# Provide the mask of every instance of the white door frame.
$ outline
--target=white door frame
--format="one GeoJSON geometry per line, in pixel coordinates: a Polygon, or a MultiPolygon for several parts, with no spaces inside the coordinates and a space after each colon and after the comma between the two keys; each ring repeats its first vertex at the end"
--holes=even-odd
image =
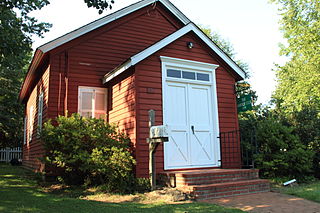
{"type": "MultiPolygon", "coordinates": [[[[196,85],[203,85],[210,86],[211,94],[211,98],[213,107],[212,111],[213,135],[213,144],[215,152],[214,161],[211,166],[221,166],[220,157],[221,156],[220,149],[220,143],[218,138],[219,134],[219,126],[218,109],[215,71],[218,65],[188,60],[169,57],[164,56],[160,56],[162,67],[162,94],[163,120],[163,124],[167,124],[166,121],[166,102],[165,98],[168,93],[166,90],[167,86],[167,82],[173,82],[186,83],[196,85]],[[210,74],[210,81],[199,81],[180,78],[175,78],[167,77],[167,69],[171,69],[169,68],[197,72],[206,73],[210,74]]],[[[196,165],[198,166],[176,167],[168,167],[165,159],[164,160],[164,170],[170,169],[191,168],[208,167],[207,165],[203,166],[196,165]]],[[[163,157],[165,158],[165,152],[163,157]]]]}

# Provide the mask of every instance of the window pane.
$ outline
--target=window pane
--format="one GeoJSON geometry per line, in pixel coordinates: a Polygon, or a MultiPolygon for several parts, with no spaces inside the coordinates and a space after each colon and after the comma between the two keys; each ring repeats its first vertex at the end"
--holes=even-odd
{"type": "Polygon", "coordinates": [[[81,109],[84,110],[90,110],[92,109],[92,105],[93,93],[89,92],[82,92],[82,98],[81,109]]]}
{"type": "Polygon", "coordinates": [[[182,77],[186,79],[191,79],[195,80],[195,73],[193,72],[189,72],[183,71],[182,73],[182,77]]]}
{"type": "Polygon", "coordinates": [[[180,70],[168,69],[167,71],[167,75],[168,77],[181,78],[181,71],[180,70]]]}
{"type": "Polygon", "coordinates": [[[95,105],[95,109],[98,110],[105,110],[105,94],[100,93],[96,93],[95,105]]]}
{"type": "Polygon", "coordinates": [[[197,80],[206,81],[210,81],[209,78],[209,74],[197,73],[197,80]]]}

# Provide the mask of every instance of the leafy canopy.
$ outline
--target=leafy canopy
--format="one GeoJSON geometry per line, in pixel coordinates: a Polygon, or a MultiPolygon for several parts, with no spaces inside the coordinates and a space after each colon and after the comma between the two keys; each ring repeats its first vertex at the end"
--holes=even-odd
{"type": "Polygon", "coordinates": [[[23,107],[18,102],[18,96],[21,84],[27,69],[27,65],[30,60],[32,50],[31,46],[32,42],[31,36],[34,35],[41,36],[46,32],[51,25],[47,23],[40,23],[34,18],[28,15],[31,11],[40,9],[49,3],[47,0],[44,1],[40,0],[17,0],[13,1],[9,0],[0,1],[0,83],[0,147],[9,146],[17,146],[21,141],[23,121],[23,107]]]}
{"type": "MultiPolygon", "coordinates": [[[[240,68],[246,73],[246,75],[247,79],[250,75],[249,70],[249,65],[245,62],[241,60],[237,60],[236,57],[236,53],[232,45],[229,41],[222,38],[222,36],[208,28],[206,28],[200,25],[200,29],[221,49],[232,59],[233,59],[240,68]]],[[[257,98],[256,91],[252,90],[252,89],[249,83],[245,80],[243,81],[237,82],[236,87],[236,92],[238,96],[251,94],[253,98],[253,102],[256,102],[258,97],[257,98]]]]}
{"type": "Polygon", "coordinates": [[[102,14],[104,10],[110,8],[108,9],[112,9],[112,4],[114,4],[114,0],[109,0],[111,1],[105,0],[84,0],[84,1],[90,9],[90,7],[92,7],[96,8],[98,10],[99,14],[102,14]]]}
{"type": "Polygon", "coordinates": [[[283,35],[287,41],[286,45],[281,44],[281,54],[289,57],[291,59],[283,66],[278,66],[276,73],[278,81],[278,85],[275,92],[274,97],[281,108],[286,112],[292,112],[296,110],[301,111],[305,105],[315,105],[319,110],[320,102],[320,62],[320,35],[319,31],[320,27],[320,3],[316,0],[271,0],[280,6],[279,12],[280,11],[282,18],[280,22],[283,35]]]}

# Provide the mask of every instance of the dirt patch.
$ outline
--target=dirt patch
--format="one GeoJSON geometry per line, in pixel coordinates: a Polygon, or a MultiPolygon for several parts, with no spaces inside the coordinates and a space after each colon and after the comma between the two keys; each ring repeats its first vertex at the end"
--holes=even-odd
{"type": "Polygon", "coordinates": [[[82,199],[99,201],[106,202],[112,202],[116,203],[125,202],[133,202],[142,203],[144,204],[157,202],[170,203],[183,203],[190,202],[189,199],[188,195],[176,189],[172,188],[162,188],[164,189],[160,189],[150,192],[143,193],[128,195],[123,195],[107,194],[105,193],[90,195],[83,197],[82,198],[82,199]]]}
{"type": "Polygon", "coordinates": [[[181,203],[190,202],[190,197],[185,193],[181,191],[174,188],[162,188],[149,192],[133,194],[126,195],[118,194],[105,193],[100,191],[96,188],[92,188],[86,189],[79,187],[74,187],[61,184],[55,184],[51,185],[43,186],[43,191],[49,193],[55,194],[57,195],[71,197],[75,197],[87,200],[93,200],[97,201],[114,203],[131,202],[142,203],[144,204],[157,202],[170,203],[181,203]]]}

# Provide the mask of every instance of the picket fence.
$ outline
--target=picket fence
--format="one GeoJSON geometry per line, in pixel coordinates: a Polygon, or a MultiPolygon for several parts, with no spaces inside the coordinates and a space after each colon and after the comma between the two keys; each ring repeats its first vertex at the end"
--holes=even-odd
{"type": "Polygon", "coordinates": [[[21,160],[22,158],[22,149],[19,147],[15,148],[6,148],[0,149],[0,162],[9,162],[13,159],[17,159],[21,160]]]}

